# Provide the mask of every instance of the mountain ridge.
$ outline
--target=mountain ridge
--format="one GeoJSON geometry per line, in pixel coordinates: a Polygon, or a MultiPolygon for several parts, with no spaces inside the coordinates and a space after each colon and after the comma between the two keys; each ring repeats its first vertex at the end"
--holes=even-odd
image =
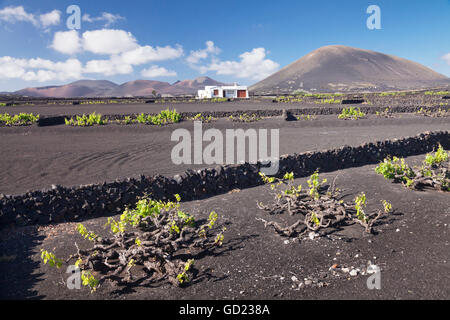
{"type": "Polygon", "coordinates": [[[155,92],[164,96],[197,94],[197,90],[202,89],[207,85],[224,85],[226,84],[207,77],[199,77],[195,79],[178,81],[172,84],[166,82],[154,80],[133,80],[121,84],[117,84],[108,80],[78,80],[64,85],[54,86],[32,87],[22,89],[11,93],[18,95],[33,97],[71,98],[92,97],[122,97],[145,96],[152,96],[155,92]]]}
{"type": "Polygon", "coordinates": [[[331,45],[319,48],[309,53],[266,78],[250,86],[249,91],[256,93],[291,93],[297,90],[323,92],[350,91],[348,92],[365,90],[370,91],[378,91],[412,89],[431,87],[442,84],[450,86],[450,79],[416,62],[402,58],[374,51],[339,45],[331,45]]]}

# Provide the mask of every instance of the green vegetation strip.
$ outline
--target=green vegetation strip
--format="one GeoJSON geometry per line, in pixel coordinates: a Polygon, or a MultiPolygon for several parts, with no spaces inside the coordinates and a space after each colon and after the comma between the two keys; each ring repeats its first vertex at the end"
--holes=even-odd
{"type": "MultiPolygon", "coordinates": [[[[125,116],[124,119],[114,121],[118,124],[128,124],[137,123],[149,125],[159,125],[159,126],[172,123],[177,123],[181,121],[182,115],[175,110],[166,109],[155,115],[149,115],[142,113],[134,118],[131,116],[125,116]]],[[[75,126],[83,126],[104,125],[108,123],[108,120],[100,114],[94,113],[87,115],[77,116],[70,118],[65,118],[65,124],[75,126]]]]}
{"type": "Polygon", "coordinates": [[[427,91],[423,94],[428,95],[446,95],[450,94],[450,91],[427,91]]]}
{"type": "Polygon", "coordinates": [[[39,119],[39,115],[35,115],[32,113],[21,113],[17,115],[11,115],[7,113],[3,113],[5,114],[0,114],[0,125],[12,126],[29,125],[36,123],[39,119]]]}
{"type": "Polygon", "coordinates": [[[256,122],[262,120],[262,118],[255,114],[251,114],[243,113],[237,117],[233,117],[233,115],[229,116],[229,120],[233,121],[234,122],[246,122],[244,123],[256,122]]]}
{"type": "Polygon", "coordinates": [[[361,108],[356,109],[353,107],[349,107],[351,108],[344,108],[341,113],[338,116],[339,119],[348,119],[357,120],[357,119],[365,117],[365,113],[364,113],[359,109],[361,108]]]}
{"type": "MultiPolygon", "coordinates": [[[[429,117],[445,117],[450,116],[450,108],[445,109],[445,108],[434,109],[435,110],[424,109],[422,106],[416,113],[417,115],[421,115],[429,117]]],[[[440,106],[443,106],[445,104],[440,104],[440,106]]]]}
{"type": "Polygon", "coordinates": [[[166,109],[167,110],[162,110],[159,114],[155,115],[146,115],[143,113],[138,116],[137,115],[136,121],[139,123],[144,124],[163,125],[173,123],[177,123],[181,121],[181,114],[179,114],[176,110],[172,110],[166,109]]]}
{"type": "Polygon", "coordinates": [[[82,114],[84,115],[80,116],[77,116],[74,118],[69,119],[65,118],[65,123],[66,125],[79,126],[88,126],[99,125],[103,125],[107,123],[107,120],[102,119],[102,115],[100,114],[96,114],[95,112],[89,115],[82,114]]]}

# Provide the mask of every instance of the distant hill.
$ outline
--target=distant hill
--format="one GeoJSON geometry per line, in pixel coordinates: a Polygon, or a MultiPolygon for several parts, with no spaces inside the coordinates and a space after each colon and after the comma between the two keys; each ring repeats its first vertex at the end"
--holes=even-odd
{"type": "Polygon", "coordinates": [[[450,79],[418,63],[402,58],[373,51],[349,47],[341,45],[330,45],[315,50],[263,80],[251,86],[248,91],[255,93],[291,93],[297,90],[314,91],[320,92],[375,91],[414,89],[450,85],[450,79]]]}
{"type": "Polygon", "coordinates": [[[122,84],[116,88],[111,96],[151,96],[154,91],[161,93],[161,90],[171,87],[170,83],[151,80],[137,80],[128,82],[122,84]]]}
{"type": "Polygon", "coordinates": [[[66,85],[58,86],[51,86],[31,88],[27,88],[14,92],[14,94],[33,97],[49,97],[66,98],[71,97],[108,96],[115,90],[120,86],[112,82],[105,80],[81,80],[66,85]]]}
{"type": "Polygon", "coordinates": [[[196,94],[198,90],[203,88],[208,85],[226,85],[208,77],[200,77],[193,80],[178,81],[173,84],[166,82],[151,80],[137,80],[124,83],[120,85],[106,80],[82,80],[59,86],[52,86],[27,88],[13,92],[13,94],[32,97],[54,97],[61,98],[84,97],[121,97],[144,96],[151,96],[155,90],[157,94],[168,95],[181,95],[196,94]]]}

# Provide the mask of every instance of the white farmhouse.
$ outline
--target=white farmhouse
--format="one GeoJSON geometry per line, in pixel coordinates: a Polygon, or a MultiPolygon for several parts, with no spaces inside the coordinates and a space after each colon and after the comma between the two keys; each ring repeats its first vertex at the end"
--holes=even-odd
{"type": "Polygon", "coordinates": [[[223,98],[249,98],[247,86],[238,86],[236,83],[232,86],[205,86],[205,90],[198,90],[198,94],[197,98],[200,99],[223,98]]]}

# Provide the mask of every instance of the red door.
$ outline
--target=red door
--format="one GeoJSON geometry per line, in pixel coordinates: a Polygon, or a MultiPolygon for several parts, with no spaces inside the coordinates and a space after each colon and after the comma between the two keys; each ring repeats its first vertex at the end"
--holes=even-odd
{"type": "Polygon", "coordinates": [[[218,89],[215,89],[213,92],[214,96],[218,96],[218,89]]]}
{"type": "Polygon", "coordinates": [[[238,90],[237,95],[238,98],[245,98],[247,97],[246,92],[246,90],[238,90]]]}

